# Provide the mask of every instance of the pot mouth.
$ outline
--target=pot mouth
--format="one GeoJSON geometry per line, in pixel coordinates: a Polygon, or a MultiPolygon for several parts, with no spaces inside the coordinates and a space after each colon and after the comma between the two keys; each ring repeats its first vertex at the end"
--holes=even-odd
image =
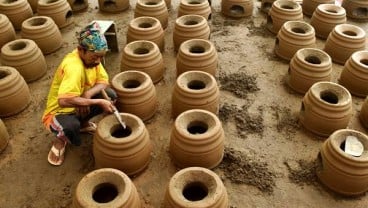
{"type": "Polygon", "coordinates": [[[301,9],[301,6],[296,2],[289,0],[278,0],[274,2],[273,5],[278,8],[285,11],[297,10],[301,9]]]}
{"type": "Polygon", "coordinates": [[[180,17],[176,20],[176,24],[187,27],[196,27],[200,24],[206,21],[206,20],[203,16],[197,15],[193,15],[193,14],[191,15],[184,15],[180,17]]]}
{"type": "Polygon", "coordinates": [[[298,58],[299,59],[305,63],[309,65],[315,65],[313,66],[322,65],[332,65],[330,56],[325,52],[319,49],[315,48],[304,48],[299,50],[298,50],[296,54],[298,58]]]}
{"type": "Polygon", "coordinates": [[[154,7],[161,6],[159,5],[165,4],[164,0],[139,0],[136,2],[147,7],[154,7]]]}
{"type": "Polygon", "coordinates": [[[9,67],[0,66],[0,80],[6,79],[10,74],[11,76],[11,72],[9,68],[9,67]]]}
{"type": "Polygon", "coordinates": [[[208,4],[209,6],[208,0],[183,0],[179,3],[187,6],[193,6],[191,7],[200,6],[206,4],[208,4]]]}
{"type": "Polygon", "coordinates": [[[366,70],[368,70],[368,51],[358,51],[352,54],[354,55],[351,56],[355,63],[356,63],[361,67],[366,70]]]}
{"type": "Polygon", "coordinates": [[[215,131],[217,131],[213,128],[217,125],[222,125],[216,116],[216,115],[208,111],[199,109],[191,109],[193,110],[188,110],[182,113],[177,117],[175,121],[175,125],[178,131],[185,135],[191,135],[191,137],[196,138],[201,137],[201,135],[207,134],[211,134],[215,131]]]}
{"type": "Polygon", "coordinates": [[[337,25],[334,29],[338,35],[339,34],[341,36],[352,39],[361,39],[365,38],[366,34],[364,31],[364,30],[357,26],[349,24],[339,24],[341,25],[337,25]]]}
{"type": "Polygon", "coordinates": [[[182,73],[177,79],[177,85],[182,87],[187,90],[195,92],[203,92],[203,90],[206,90],[211,88],[216,82],[213,77],[209,73],[200,71],[189,71],[182,73]]]}
{"type": "Polygon", "coordinates": [[[307,36],[314,33],[314,28],[310,25],[307,23],[299,21],[288,21],[282,26],[284,27],[290,32],[295,35],[302,36],[307,36]]]}
{"type": "Polygon", "coordinates": [[[138,17],[132,20],[132,21],[130,25],[135,28],[138,28],[142,30],[148,30],[154,27],[160,23],[158,19],[153,17],[143,16],[142,17],[138,17]]]}
{"type": "Polygon", "coordinates": [[[317,98],[324,103],[331,106],[342,106],[349,105],[351,102],[351,96],[349,91],[344,87],[338,84],[332,82],[322,81],[316,83],[312,85],[310,89],[313,96],[317,98]]]}
{"type": "Polygon", "coordinates": [[[144,89],[151,83],[153,84],[151,79],[147,73],[139,71],[132,70],[128,70],[128,71],[121,72],[113,77],[112,81],[111,82],[112,86],[117,90],[133,92],[142,90],[142,88],[144,89]]]}
{"type": "Polygon", "coordinates": [[[317,9],[322,12],[327,13],[329,15],[345,15],[346,13],[345,9],[342,7],[337,5],[331,4],[322,4],[318,5],[317,9]]]}
{"type": "Polygon", "coordinates": [[[27,20],[25,20],[27,25],[34,27],[41,27],[45,25],[50,19],[49,17],[45,16],[37,16],[35,17],[30,18],[27,20]]]}
{"type": "Polygon", "coordinates": [[[185,53],[190,54],[194,56],[200,56],[209,54],[211,50],[213,47],[212,43],[210,41],[202,39],[191,39],[182,43],[179,50],[183,51],[185,53]]]}
{"type": "Polygon", "coordinates": [[[158,46],[154,43],[151,41],[141,40],[137,40],[139,41],[134,41],[127,44],[125,47],[124,51],[128,54],[136,56],[147,56],[151,55],[158,46]]]}

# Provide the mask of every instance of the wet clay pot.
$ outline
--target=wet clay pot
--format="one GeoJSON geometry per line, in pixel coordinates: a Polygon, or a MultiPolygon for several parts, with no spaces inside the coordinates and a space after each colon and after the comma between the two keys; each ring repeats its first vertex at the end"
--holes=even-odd
{"type": "Polygon", "coordinates": [[[21,33],[21,37],[25,39],[30,39],[36,42],[36,43],[41,50],[43,54],[49,54],[59,49],[62,45],[62,37],[61,33],[59,29],[55,23],[50,17],[44,16],[36,16],[28,19],[23,22],[22,27],[21,33]]]}
{"type": "Polygon", "coordinates": [[[187,71],[191,71],[195,70],[198,71],[203,71],[215,76],[216,74],[218,62],[218,55],[213,43],[208,40],[198,39],[191,39],[182,43],[179,49],[177,56],[176,62],[177,76],[187,71]]]}
{"type": "Polygon", "coordinates": [[[215,79],[213,76],[206,72],[198,71],[188,71],[181,74],[177,79],[174,88],[172,98],[172,114],[174,118],[183,112],[192,109],[201,109],[209,111],[215,114],[218,114],[219,106],[219,89],[215,79]]]}
{"type": "Polygon", "coordinates": [[[359,21],[368,21],[368,1],[364,0],[344,0],[342,3],[342,7],[344,7],[346,9],[347,15],[349,18],[359,21]]]}
{"type": "Polygon", "coordinates": [[[67,0],[72,10],[72,12],[80,12],[85,11],[88,7],[88,0],[67,0]]]}
{"type": "Polygon", "coordinates": [[[346,23],[346,13],[344,8],[337,5],[331,4],[320,4],[316,9],[312,16],[310,24],[314,27],[316,34],[316,36],[322,39],[327,39],[327,38],[329,34],[334,28],[337,25],[346,23]]]}
{"type": "MultiPolygon", "coordinates": [[[[7,130],[5,125],[1,119],[0,120],[0,153],[4,151],[8,144],[8,142],[10,138],[10,137],[7,130]]],[[[0,81],[1,83],[1,79],[0,81]]],[[[0,69],[1,70],[1,67],[0,69]]],[[[1,71],[0,72],[1,74],[1,71]]]]}
{"type": "Polygon", "coordinates": [[[311,87],[305,95],[302,102],[301,110],[299,116],[299,120],[304,127],[308,130],[320,136],[327,137],[336,130],[346,128],[349,122],[352,115],[352,99],[349,91],[342,86],[338,84],[330,82],[318,82],[311,86],[311,87]]]}
{"type": "Polygon", "coordinates": [[[6,15],[2,14],[0,14],[0,48],[7,43],[16,39],[16,34],[14,28],[12,24],[6,15]]]}
{"type": "Polygon", "coordinates": [[[36,80],[42,77],[46,73],[47,67],[46,61],[44,56],[41,51],[37,45],[33,40],[25,39],[17,39],[6,44],[1,48],[1,52],[0,59],[2,64],[6,66],[11,66],[17,69],[24,78],[26,82],[31,82],[36,80]]]}
{"type": "Polygon", "coordinates": [[[363,104],[362,105],[361,110],[359,116],[360,121],[363,126],[367,129],[368,129],[368,97],[366,97],[363,104]]]}
{"type": "Polygon", "coordinates": [[[284,23],[288,21],[303,21],[303,15],[301,6],[298,3],[291,0],[276,0],[272,5],[267,17],[267,22],[266,26],[269,31],[275,34],[279,33],[278,32],[281,28],[284,23]]]}
{"type": "Polygon", "coordinates": [[[25,109],[31,101],[30,92],[28,86],[23,78],[20,74],[15,68],[6,66],[0,66],[0,117],[6,117],[14,115],[19,113],[25,109]]]}
{"type": "Polygon", "coordinates": [[[308,16],[312,16],[313,13],[320,4],[332,4],[332,6],[335,2],[335,0],[303,0],[302,3],[302,10],[304,14],[308,16]]]}
{"type": "Polygon", "coordinates": [[[299,21],[287,21],[281,28],[276,38],[275,45],[275,52],[277,56],[281,58],[289,61],[299,49],[304,48],[313,48],[317,45],[315,43],[316,41],[314,28],[307,23],[299,21]]]}
{"type": "Polygon", "coordinates": [[[176,19],[174,28],[173,35],[174,50],[177,51],[182,43],[187,40],[194,39],[203,39],[208,40],[210,36],[210,29],[207,21],[203,16],[195,15],[185,15],[176,19]]]}
{"type": "Polygon", "coordinates": [[[368,147],[368,136],[358,131],[347,129],[342,129],[334,132],[329,137],[324,143],[320,151],[319,158],[322,163],[322,167],[317,171],[317,175],[322,183],[332,190],[340,194],[350,196],[362,194],[368,190],[368,157],[367,153],[368,147]],[[346,139],[351,136],[354,137],[363,145],[364,151],[361,156],[354,156],[345,152],[343,149],[345,146],[346,139]]]}
{"type": "Polygon", "coordinates": [[[121,71],[125,71],[132,70],[141,71],[147,73],[152,79],[153,83],[157,83],[163,78],[164,68],[163,58],[157,45],[150,41],[142,40],[138,40],[140,41],[135,41],[131,42],[125,46],[122,54],[121,65],[121,71]]]}
{"type": "Polygon", "coordinates": [[[177,17],[180,17],[184,15],[198,15],[202,16],[207,20],[211,19],[211,8],[209,4],[208,0],[181,0],[178,9],[178,13],[177,17]]]}
{"type": "Polygon", "coordinates": [[[102,168],[91,172],[84,176],[79,182],[76,188],[73,200],[73,208],[80,208],[103,207],[125,208],[129,207],[134,208],[141,208],[142,206],[137,190],[135,186],[129,177],[124,173],[116,169],[110,168],[102,168]]]}
{"type": "Polygon", "coordinates": [[[221,10],[222,14],[228,17],[236,18],[249,17],[252,15],[254,5],[253,0],[222,0],[221,3],[221,10]]]}
{"type": "Polygon", "coordinates": [[[349,24],[340,24],[335,27],[329,35],[325,44],[324,49],[331,57],[333,61],[339,64],[345,64],[345,63],[353,53],[357,51],[364,50],[366,46],[366,34],[364,30],[357,26],[349,24]]]}
{"type": "Polygon", "coordinates": [[[303,94],[307,92],[312,85],[318,82],[323,81],[331,81],[332,61],[329,55],[323,51],[319,49],[313,48],[304,48],[299,50],[298,50],[290,62],[288,73],[287,81],[289,86],[294,90],[299,93],[303,94]]]}
{"type": "Polygon", "coordinates": [[[152,118],[157,110],[158,102],[156,95],[156,90],[151,79],[148,74],[138,71],[133,71],[129,71],[121,72],[114,76],[111,82],[112,87],[116,92],[118,96],[116,105],[120,112],[124,112],[133,114],[137,116],[144,121],[146,121],[152,118]]]}
{"type": "Polygon", "coordinates": [[[29,18],[33,16],[33,13],[30,5],[27,0],[0,0],[0,14],[6,15],[9,19],[13,26],[15,30],[19,30],[21,29],[21,25],[24,20],[29,18]]]}
{"type": "Polygon", "coordinates": [[[163,28],[165,29],[168,25],[168,10],[166,4],[164,0],[137,0],[136,7],[134,11],[134,18],[135,18],[143,16],[148,16],[157,18],[160,22],[163,28]]]}
{"type": "Polygon", "coordinates": [[[222,161],[224,149],[224,131],[220,121],[216,115],[208,111],[199,109],[193,109],[181,113],[175,120],[171,133],[169,150],[173,161],[178,167],[182,168],[194,166],[203,167],[211,169],[214,168],[222,161]]]}
{"type": "Polygon", "coordinates": [[[138,17],[132,20],[129,25],[128,27],[127,34],[127,43],[129,43],[133,41],[142,40],[147,40],[156,43],[162,53],[164,50],[164,31],[159,20],[157,18],[145,16],[143,17],[138,17]]]}
{"type": "Polygon", "coordinates": [[[38,15],[41,16],[46,16],[51,17],[59,28],[63,28],[72,24],[74,20],[72,10],[67,0],[39,0],[37,10],[38,15]]]}
{"type": "Polygon", "coordinates": [[[164,205],[165,208],[188,208],[186,207],[195,208],[225,208],[229,207],[228,202],[228,198],[226,189],[219,176],[214,172],[205,168],[197,167],[190,167],[181,170],[174,174],[171,178],[168,186],[166,190],[164,205]]]}
{"type": "Polygon", "coordinates": [[[98,0],[99,10],[103,12],[110,13],[119,13],[119,12],[127,10],[129,8],[130,4],[129,0],[98,0]]]}
{"type": "Polygon", "coordinates": [[[119,113],[126,126],[125,130],[119,123],[114,115],[109,115],[105,117],[100,121],[93,139],[93,153],[95,160],[95,164],[96,168],[114,168],[122,171],[129,176],[133,176],[143,171],[147,166],[150,160],[150,155],[152,151],[152,146],[148,132],[144,124],[140,118],[132,114],[126,113],[119,113]]]}
{"type": "Polygon", "coordinates": [[[268,13],[271,8],[274,1],[277,1],[275,0],[262,0],[261,2],[261,6],[260,10],[264,13],[268,14],[268,13]]]}

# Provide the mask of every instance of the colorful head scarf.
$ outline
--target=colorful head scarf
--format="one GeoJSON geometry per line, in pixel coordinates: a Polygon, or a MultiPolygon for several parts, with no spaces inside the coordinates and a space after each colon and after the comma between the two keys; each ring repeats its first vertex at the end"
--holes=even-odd
{"type": "Polygon", "coordinates": [[[93,22],[82,30],[79,35],[78,40],[80,46],[89,51],[98,52],[103,52],[108,50],[107,42],[105,36],[101,33],[101,29],[97,22],[93,22]]]}

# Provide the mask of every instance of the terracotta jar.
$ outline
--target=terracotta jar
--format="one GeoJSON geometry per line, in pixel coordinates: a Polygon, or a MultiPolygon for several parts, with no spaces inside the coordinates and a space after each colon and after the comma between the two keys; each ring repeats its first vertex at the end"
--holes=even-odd
{"type": "Polygon", "coordinates": [[[265,13],[268,14],[268,13],[271,8],[274,1],[277,1],[275,0],[262,0],[261,2],[261,6],[260,10],[265,13]]]}
{"type": "Polygon", "coordinates": [[[312,16],[310,24],[314,27],[316,34],[316,36],[323,39],[327,39],[327,38],[329,34],[334,28],[337,25],[346,23],[346,13],[344,8],[337,5],[331,4],[320,4],[316,9],[312,16]]]}
{"type": "Polygon", "coordinates": [[[0,117],[6,117],[14,115],[19,113],[27,107],[31,100],[29,88],[24,79],[16,69],[12,67],[4,66],[0,66],[0,117]]]}
{"type": "Polygon", "coordinates": [[[207,20],[211,19],[211,8],[209,4],[208,0],[180,0],[180,4],[179,4],[177,17],[180,17],[184,15],[198,15],[202,16],[207,20]]]}
{"type": "Polygon", "coordinates": [[[110,13],[119,13],[119,12],[127,10],[129,8],[130,4],[129,0],[98,0],[99,10],[103,12],[110,13]]]}
{"type": "Polygon", "coordinates": [[[0,14],[0,48],[7,43],[16,39],[16,34],[14,28],[12,24],[6,15],[2,14],[0,14]]]}
{"type": "Polygon", "coordinates": [[[207,21],[203,16],[195,15],[185,15],[176,19],[174,28],[173,33],[173,37],[174,49],[176,52],[179,48],[182,42],[192,39],[204,39],[208,40],[210,37],[210,29],[207,21]]]}
{"type": "Polygon", "coordinates": [[[225,187],[219,176],[214,172],[205,168],[197,167],[191,167],[180,170],[171,177],[168,187],[167,187],[165,196],[164,205],[165,208],[188,208],[186,207],[195,208],[225,208],[229,207],[227,192],[225,187]]]}
{"type": "Polygon", "coordinates": [[[368,129],[368,95],[365,99],[363,104],[362,105],[361,110],[359,116],[360,121],[363,126],[368,129]]]}
{"type": "Polygon", "coordinates": [[[144,124],[140,118],[132,114],[126,113],[119,113],[126,125],[125,129],[121,126],[117,119],[114,115],[109,115],[105,117],[100,121],[93,139],[93,153],[95,160],[95,164],[96,168],[114,168],[122,171],[129,176],[133,176],[143,171],[147,166],[151,158],[152,146],[149,134],[144,124]]]}
{"type": "Polygon", "coordinates": [[[345,195],[350,196],[362,194],[368,190],[368,157],[366,153],[368,149],[368,136],[358,131],[347,129],[341,129],[334,132],[329,137],[324,143],[320,151],[319,159],[322,161],[322,167],[317,170],[317,175],[322,183],[335,192],[345,195]],[[354,156],[345,150],[347,139],[355,138],[363,147],[363,154],[359,156],[354,156]]]}
{"type": "Polygon", "coordinates": [[[267,24],[266,26],[269,31],[275,34],[277,34],[280,29],[285,22],[290,21],[303,21],[303,15],[301,6],[296,2],[291,0],[278,0],[273,3],[271,8],[268,14],[267,20],[267,24]]]}
{"type": "Polygon", "coordinates": [[[299,49],[304,48],[312,48],[316,47],[316,43],[315,32],[313,27],[307,23],[299,21],[286,21],[283,25],[279,31],[275,43],[275,52],[277,56],[281,58],[289,61],[299,49]]]}
{"type": "Polygon", "coordinates": [[[121,71],[135,70],[144,72],[148,74],[152,79],[153,83],[157,83],[163,78],[164,68],[163,58],[159,50],[158,46],[154,43],[150,41],[142,40],[134,41],[129,43],[125,46],[122,54],[121,65],[121,71]]]}
{"type": "Polygon", "coordinates": [[[169,150],[173,161],[178,167],[182,168],[194,166],[203,167],[211,169],[214,168],[222,161],[224,149],[224,131],[220,121],[216,115],[208,111],[200,109],[193,109],[181,113],[175,120],[171,133],[169,150]]]}
{"type": "MultiPolygon", "coordinates": [[[[1,119],[0,120],[0,153],[4,151],[8,144],[8,142],[10,138],[10,137],[5,125],[1,119]]],[[[0,76],[1,76],[1,71],[0,72],[0,76]]],[[[1,78],[0,77],[0,82],[1,82],[1,78]]],[[[0,69],[1,70],[1,67],[0,69]]]]}
{"type": "Polygon", "coordinates": [[[37,45],[33,40],[25,39],[18,39],[5,44],[1,49],[1,56],[0,54],[1,63],[6,66],[11,66],[17,69],[24,78],[26,82],[31,82],[36,80],[40,78],[45,74],[47,70],[47,66],[45,58],[37,45]]]}
{"type": "Polygon", "coordinates": [[[302,104],[299,116],[299,120],[304,127],[308,130],[320,136],[327,137],[336,130],[346,128],[349,122],[352,115],[352,99],[349,91],[342,86],[338,84],[330,82],[318,82],[313,84],[304,97],[302,101],[302,104]]]}
{"type": "Polygon", "coordinates": [[[30,5],[27,0],[11,0],[13,1],[7,0],[0,0],[0,14],[6,15],[9,19],[13,26],[15,30],[19,30],[21,29],[21,25],[24,20],[33,16],[33,13],[30,5]]]}
{"type": "Polygon", "coordinates": [[[346,9],[347,15],[349,18],[360,21],[368,21],[368,2],[365,0],[344,0],[342,3],[342,7],[344,7],[346,9]]]}
{"type": "Polygon", "coordinates": [[[69,4],[70,5],[73,12],[78,12],[85,11],[88,7],[88,0],[67,0],[69,4]]]}
{"type": "Polygon", "coordinates": [[[188,71],[181,74],[177,79],[174,88],[172,96],[172,114],[174,118],[175,118],[184,111],[192,109],[201,109],[209,111],[215,114],[218,114],[219,108],[219,88],[214,77],[210,74],[206,72],[198,71],[188,71]]]}
{"type": "Polygon", "coordinates": [[[133,114],[137,116],[144,121],[146,121],[153,117],[157,110],[158,102],[156,94],[156,90],[151,79],[148,74],[138,71],[134,71],[130,70],[123,72],[119,73],[112,78],[111,84],[118,96],[116,105],[120,112],[124,112],[133,114]]]}
{"type": "Polygon", "coordinates": [[[142,17],[138,17],[132,20],[129,25],[128,27],[127,34],[127,43],[129,43],[133,41],[142,40],[147,40],[156,43],[162,53],[164,50],[164,31],[159,20],[158,19],[153,17],[144,16],[142,17]]]}
{"type": "Polygon", "coordinates": [[[319,49],[313,48],[304,48],[297,51],[293,58],[291,59],[288,74],[287,82],[290,87],[298,93],[305,94],[313,84],[322,81],[331,81],[332,61],[329,55],[323,51],[319,49]]]}
{"type": "Polygon", "coordinates": [[[141,208],[142,206],[137,190],[135,186],[129,177],[124,173],[116,169],[110,168],[101,168],[93,171],[84,176],[79,182],[76,188],[75,193],[73,199],[73,208],[80,208],[103,207],[125,208],[129,207],[134,208],[141,208]]]}
{"type": "Polygon", "coordinates": [[[43,54],[49,54],[59,49],[62,45],[62,37],[61,33],[59,29],[55,23],[50,17],[44,16],[36,16],[28,19],[23,22],[22,27],[21,33],[21,37],[25,39],[30,39],[36,42],[36,43],[41,50],[43,54]]]}
{"type": "Polygon", "coordinates": [[[353,53],[357,51],[364,50],[366,46],[366,34],[364,30],[357,26],[349,24],[340,24],[335,27],[329,35],[325,44],[324,49],[331,57],[333,61],[339,64],[345,64],[345,63],[353,53]]]}
{"type": "Polygon", "coordinates": [[[136,7],[134,11],[134,18],[140,17],[143,16],[148,16],[157,18],[160,22],[163,28],[165,29],[168,25],[168,10],[166,6],[166,4],[164,0],[137,0],[136,7]]]}
{"type": "Polygon", "coordinates": [[[334,5],[335,1],[336,0],[303,0],[302,3],[302,10],[304,14],[308,16],[312,16],[313,13],[320,4],[330,4],[334,5]]]}
{"type": "Polygon", "coordinates": [[[198,39],[191,39],[182,43],[179,49],[177,56],[176,62],[177,76],[185,72],[194,70],[207,72],[214,76],[216,75],[217,68],[218,62],[218,55],[213,43],[208,40],[198,39]]]}
{"type": "Polygon", "coordinates": [[[39,16],[46,16],[51,17],[59,28],[63,28],[72,24],[74,20],[72,10],[67,0],[39,0],[38,3],[37,12],[39,16]]]}
{"type": "Polygon", "coordinates": [[[254,6],[253,0],[222,0],[221,3],[221,11],[223,15],[234,18],[249,17],[252,15],[254,6]]]}

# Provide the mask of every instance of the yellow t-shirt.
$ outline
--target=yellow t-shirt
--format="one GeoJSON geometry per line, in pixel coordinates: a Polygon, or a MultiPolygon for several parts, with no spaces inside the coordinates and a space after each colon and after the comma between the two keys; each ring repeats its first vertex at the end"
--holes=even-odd
{"type": "Polygon", "coordinates": [[[75,108],[69,107],[65,108],[58,106],[58,99],[61,98],[76,97],[81,95],[87,90],[91,88],[98,83],[103,83],[108,84],[108,76],[101,62],[98,66],[90,68],[86,68],[83,63],[79,56],[77,48],[74,51],[66,55],[66,56],[56,70],[53,81],[51,85],[48,97],[46,108],[42,117],[42,121],[47,128],[48,128],[52,119],[54,115],[71,113],[75,111],[75,108]]]}

